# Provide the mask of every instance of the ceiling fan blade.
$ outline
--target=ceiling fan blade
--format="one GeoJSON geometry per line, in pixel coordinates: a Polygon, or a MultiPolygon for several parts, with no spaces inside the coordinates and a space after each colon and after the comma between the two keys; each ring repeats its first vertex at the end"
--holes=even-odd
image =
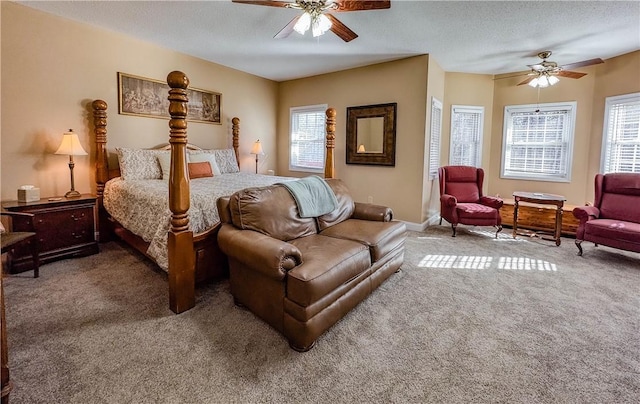
{"type": "Polygon", "coordinates": [[[341,22],[334,16],[330,14],[325,14],[329,19],[332,23],[330,30],[333,32],[345,42],[349,42],[354,39],[358,37],[358,35],[341,22]]]}
{"type": "Polygon", "coordinates": [[[578,79],[586,75],[586,73],[583,73],[571,71],[562,70],[556,73],[556,74],[561,77],[571,78],[574,79],[578,79]]]}
{"type": "Polygon", "coordinates": [[[528,84],[530,82],[535,78],[538,76],[531,76],[521,82],[516,85],[518,86],[528,84]]]}
{"type": "Polygon", "coordinates": [[[494,80],[498,80],[510,78],[517,77],[519,77],[527,75],[533,75],[533,73],[517,73],[519,74],[515,74],[501,77],[494,77],[493,81],[494,80]]]}
{"type": "Polygon", "coordinates": [[[294,27],[298,20],[301,16],[296,16],[284,27],[275,35],[274,36],[275,39],[280,39],[288,37],[294,30],[294,27]]]}
{"type": "Polygon", "coordinates": [[[266,6],[281,7],[289,7],[287,6],[293,2],[281,1],[259,0],[232,0],[232,2],[237,3],[245,4],[258,5],[266,6]]]}
{"type": "Polygon", "coordinates": [[[335,0],[336,8],[332,11],[339,12],[358,11],[365,10],[388,9],[390,8],[390,0],[364,0],[360,1],[348,0],[335,0]]]}
{"type": "Polygon", "coordinates": [[[598,58],[594,58],[596,59],[592,59],[574,63],[569,64],[561,66],[562,70],[567,70],[576,68],[581,67],[604,63],[603,59],[598,58]]]}

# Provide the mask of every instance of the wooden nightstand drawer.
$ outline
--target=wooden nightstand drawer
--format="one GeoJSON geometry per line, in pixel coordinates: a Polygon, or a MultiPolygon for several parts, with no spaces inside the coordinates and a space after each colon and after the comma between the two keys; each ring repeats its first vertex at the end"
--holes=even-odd
{"type": "Polygon", "coordinates": [[[36,213],[35,220],[36,231],[38,232],[41,251],[48,251],[66,247],[72,245],[94,241],[93,211],[93,207],[82,207],[78,208],[72,208],[39,213],[36,213]]]}
{"type": "MultiPolygon", "coordinates": [[[[24,203],[12,201],[3,203],[3,208],[10,211],[35,213],[34,221],[39,242],[41,264],[54,260],[68,257],[98,253],[98,246],[95,236],[95,211],[96,197],[89,195],[84,195],[79,198],[65,199],[58,201],[50,201],[46,198],[36,202],[24,203]]],[[[16,248],[11,263],[10,272],[15,273],[31,269],[30,252],[25,249],[16,248]]],[[[19,231],[24,229],[25,223],[18,219],[12,222],[14,230],[19,231]]]]}

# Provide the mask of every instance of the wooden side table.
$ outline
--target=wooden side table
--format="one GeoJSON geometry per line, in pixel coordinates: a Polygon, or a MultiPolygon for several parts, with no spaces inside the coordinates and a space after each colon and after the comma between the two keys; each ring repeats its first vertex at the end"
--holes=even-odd
{"type": "MultiPolygon", "coordinates": [[[[527,230],[524,234],[529,235],[534,235],[544,239],[555,241],[556,246],[560,246],[561,242],[562,219],[563,209],[563,205],[566,200],[565,196],[543,193],[522,192],[518,191],[513,193],[514,201],[513,238],[516,238],[518,231],[518,211],[520,202],[525,202],[543,205],[552,205],[556,206],[555,225],[551,236],[542,232],[535,232],[527,230]]],[[[522,229],[520,234],[523,234],[522,229]]]]}
{"type": "MultiPolygon", "coordinates": [[[[35,214],[34,222],[40,249],[39,253],[40,263],[42,264],[59,259],[94,254],[100,252],[96,238],[96,227],[95,223],[96,209],[96,196],[85,194],[75,198],[45,198],[32,202],[2,201],[2,208],[9,211],[18,212],[26,212],[35,214]]],[[[24,272],[33,268],[30,252],[17,248],[8,268],[8,272],[13,273],[24,272]]],[[[23,224],[18,220],[13,219],[13,230],[20,231],[23,224]]]]}

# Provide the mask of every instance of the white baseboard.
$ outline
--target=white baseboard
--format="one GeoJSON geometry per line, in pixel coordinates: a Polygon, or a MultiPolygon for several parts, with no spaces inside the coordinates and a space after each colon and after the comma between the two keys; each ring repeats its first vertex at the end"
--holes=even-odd
{"type": "Polygon", "coordinates": [[[417,223],[405,221],[403,221],[409,231],[416,231],[420,232],[425,230],[428,226],[434,225],[439,223],[440,219],[440,215],[439,214],[435,214],[423,222],[421,223],[417,223]]]}

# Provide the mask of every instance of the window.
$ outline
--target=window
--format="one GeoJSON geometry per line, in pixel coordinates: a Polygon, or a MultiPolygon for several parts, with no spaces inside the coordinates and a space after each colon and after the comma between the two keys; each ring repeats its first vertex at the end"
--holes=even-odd
{"type": "Polygon", "coordinates": [[[432,96],[431,113],[430,142],[429,163],[429,178],[433,179],[437,178],[439,165],[440,165],[440,145],[441,133],[442,111],[442,102],[433,97],[432,96]]]}
{"type": "Polygon", "coordinates": [[[326,144],[325,137],[325,112],[328,106],[326,105],[318,105],[290,108],[290,143],[289,170],[294,171],[315,172],[320,173],[324,172],[326,144]]]}
{"type": "Polygon", "coordinates": [[[451,122],[450,150],[449,165],[462,165],[479,167],[481,163],[481,156],[482,136],[484,113],[484,107],[478,106],[466,106],[452,105],[451,122]]]}
{"type": "Polygon", "coordinates": [[[546,181],[569,182],[571,175],[571,165],[575,122],[576,102],[565,102],[534,105],[505,106],[502,157],[501,178],[546,181]]]}
{"type": "Polygon", "coordinates": [[[620,172],[640,173],[640,93],[634,93],[620,96],[607,97],[605,103],[605,110],[601,166],[601,173],[620,172]]]}

